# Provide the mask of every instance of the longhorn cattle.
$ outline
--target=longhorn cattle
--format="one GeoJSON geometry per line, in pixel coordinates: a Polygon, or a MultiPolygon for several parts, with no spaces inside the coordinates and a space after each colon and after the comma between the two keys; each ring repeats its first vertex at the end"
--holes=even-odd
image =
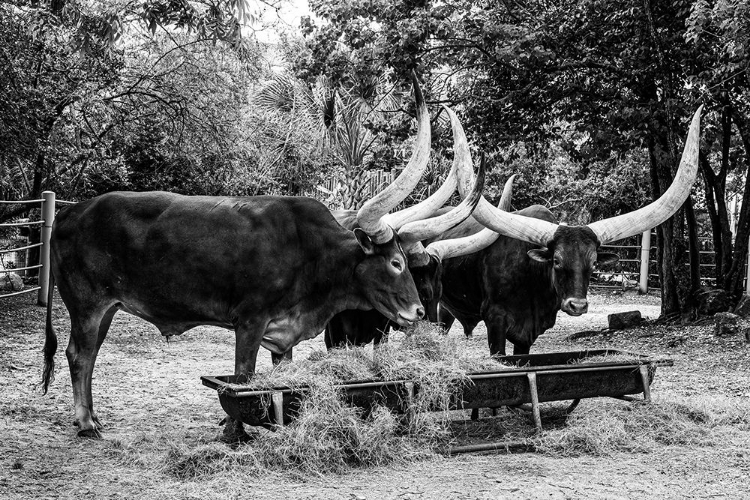
{"type": "MultiPolygon", "coordinates": [[[[441,292],[440,288],[441,260],[456,254],[458,248],[449,241],[442,241],[429,248],[422,247],[421,240],[429,238],[429,234],[439,234],[449,229],[468,217],[480,198],[484,182],[484,167],[481,165],[473,190],[458,207],[446,211],[440,216],[423,221],[410,222],[401,227],[398,231],[408,258],[408,266],[414,279],[421,302],[426,307],[428,320],[437,321],[437,307],[441,292]]],[[[334,316],[326,327],[324,339],[328,348],[350,345],[363,345],[373,341],[377,346],[390,328],[391,320],[377,311],[347,310],[334,316]]],[[[334,215],[342,226],[352,230],[356,225],[356,221],[351,215],[351,211],[334,211],[334,215]]],[[[443,189],[446,185],[455,187],[455,167],[439,191],[438,197],[447,197],[451,194],[443,189]]],[[[438,200],[432,197],[425,202],[431,206],[442,204],[445,200],[438,200]]]]}
{"type": "MultiPolygon", "coordinates": [[[[213,325],[235,330],[235,373],[239,379],[253,376],[258,350],[262,346],[281,356],[300,341],[317,335],[334,314],[346,309],[374,309],[400,325],[409,325],[424,315],[399,237],[382,217],[410,193],[426,168],[430,145],[429,114],[414,76],[418,130],[413,157],[398,179],[361,208],[357,215],[360,228],[350,232],[339,225],[326,207],[313,199],[285,197],[190,197],[162,192],[105,194],[62,210],[52,229],[51,273],[70,315],[71,333],[66,353],[70,370],[79,436],[99,437],[101,426],[93,407],[92,376],[95,360],[116,311],[125,311],[153,323],[163,335],[178,335],[198,325],[213,325]]],[[[43,388],[45,393],[53,375],[57,338],[51,322],[51,296],[48,304],[44,356],[43,388]]],[[[228,418],[224,433],[227,439],[247,439],[241,423],[228,418]]]]}
{"type": "MultiPolygon", "coordinates": [[[[455,317],[460,321],[466,335],[470,335],[477,322],[483,319],[487,328],[490,353],[504,355],[506,351],[506,339],[514,343],[514,354],[526,354],[538,336],[554,324],[557,312],[561,309],[569,315],[577,316],[586,313],[588,308],[587,290],[594,265],[616,262],[617,256],[600,250],[601,245],[641,233],[664,222],[680,207],[688,196],[697,172],[701,106],[693,117],[678,171],[670,188],[656,201],[636,211],[582,226],[558,225],[549,211],[537,205],[515,213],[509,213],[495,208],[484,199],[480,201],[472,217],[488,229],[481,230],[489,237],[498,239],[481,252],[443,261],[443,292],[440,319],[449,327],[455,317]],[[489,229],[499,234],[492,235],[489,229]]],[[[472,176],[471,158],[465,134],[455,114],[446,108],[451,118],[456,144],[454,148],[459,159],[459,192],[466,192],[472,176]]],[[[477,231],[482,227],[470,220],[453,230],[445,233],[439,238],[453,238],[477,231]]]]}

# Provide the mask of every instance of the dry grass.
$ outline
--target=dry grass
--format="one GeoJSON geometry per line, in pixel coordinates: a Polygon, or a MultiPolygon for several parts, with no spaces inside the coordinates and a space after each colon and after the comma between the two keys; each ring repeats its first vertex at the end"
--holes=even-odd
{"type": "Polygon", "coordinates": [[[179,478],[208,476],[231,464],[242,467],[248,474],[262,474],[268,471],[290,471],[303,475],[343,472],[354,467],[368,467],[408,461],[433,455],[435,449],[446,444],[451,437],[449,407],[451,396],[469,381],[469,372],[503,369],[503,365],[491,359],[471,356],[463,339],[447,337],[437,328],[424,322],[398,342],[390,342],[371,352],[363,348],[338,349],[328,352],[315,351],[305,360],[282,363],[268,371],[258,373],[249,383],[252,388],[261,389],[283,386],[297,388],[305,386],[306,390],[299,413],[290,425],[262,435],[252,443],[232,450],[222,445],[209,443],[193,449],[173,444],[166,459],[166,470],[179,478]],[[379,405],[368,411],[347,405],[338,384],[367,379],[412,381],[418,387],[414,399],[409,402],[411,418],[399,417],[379,405]]]}
{"type": "MultiPolygon", "coordinates": [[[[300,411],[292,424],[272,432],[263,431],[254,442],[233,449],[222,444],[207,442],[192,448],[171,442],[164,466],[167,472],[179,478],[200,478],[241,470],[243,474],[258,475],[273,473],[292,474],[301,478],[317,474],[340,473],[356,468],[407,462],[432,456],[464,432],[449,409],[451,397],[470,381],[471,372],[514,368],[468,353],[464,339],[446,337],[430,325],[420,325],[419,330],[371,351],[361,348],[340,349],[329,352],[315,351],[307,359],[279,365],[257,375],[250,383],[253,388],[262,389],[283,386],[307,389],[300,411]],[[345,382],[368,379],[412,381],[418,389],[411,403],[412,418],[399,417],[383,407],[376,407],[369,412],[347,405],[338,386],[345,382]]],[[[547,431],[529,440],[539,452],[552,456],[609,455],[618,452],[650,453],[660,446],[677,445],[707,447],[727,440],[723,430],[747,424],[750,420],[748,409],[698,402],[661,401],[653,404],[627,403],[610,400],[590,400],[566,419],[564,409],[545,415],[547,431]]],[[[514,429],[504,426],[498,438],[529,438],[534,430],[525,417],[512,410],[505,417],[514,429]]],[[[583,360],[589,362],[634,361],[638,356],[618,353],[583,360]]]]}
{"type": "Polygon", "coordinates": [[[661,446],[711,447],[721,443],[742,449],[747,447],[747,436],[736,432],[737,428],[750,429],[750,403],[737,404],[722,398],[700,397],[677,401],[669,399],[659,400],[652,403],[626,403],[610,400],[596,400],[582,406],[569,416],[564,427],[546,432],[537,438],[535,443],[537,451],[556,456],[577,456],[584,455],[607,456],[619,452],[651,453],[661,446]]]}
{"type": "Polygon", "coordinates": [[[362,409],[348,406],[335,388],[334,379],[319,379],[310,385],[300,411],[293,423],[274,432],[260,431],[254,442],[231,448],[221,443],[206,443],[196,448],[187,447],[180,444],[172,444],[165,460],[165,470],[180,479],[204,477],[239,469],[245,474],[258,476],[273,472],[286,473],[303,478],[310,475],[341,473],[352,468],[383,465],[426,457],[433,453],[423,442],[402,432],[398,417],[385,408],[376,407],[365,416],[362,409]]]}
{"type": "Polygon", "coordinates": [[[267,371],[259,371],[248,384],[251,388],[266,389],[284,386],[294,388],[316,383],[319,379],[332,378],[337,383],[365,380],[403,380],[428,384],[468,380],[467,375],[472,372],[514,368],[487,357],[478,357],[468,349],[464,339],[445,336],[440,328],[427,322],[420,322],[400,340],[383,344],[372,353],[368,348],[351,347],[322,351],[314,351],[307,359],[284,362],[267,371]]]}
{"type": "Polygon", "coordinates": [[[624,352],[611,352],[606,354],[594,356],[588,356],[571,362],[571,364],[607,363],[619,362],[630,363],[637,363],[643,359],[639,354],[624,352]]]}

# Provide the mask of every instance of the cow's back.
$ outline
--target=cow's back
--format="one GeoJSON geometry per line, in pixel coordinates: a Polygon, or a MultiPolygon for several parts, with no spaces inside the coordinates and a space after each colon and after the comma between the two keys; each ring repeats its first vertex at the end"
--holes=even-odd
{"type": "Polygon", "coordinates": [[[334,280],[312,279],[327,272],[335,273],[336,261],[325,255],[338,255],[332,248],[346,243],[347,235],[321,203],[307,198],[267,197],[238,198],[226,197],[190,197],[161,192],[141,193],[116,192],[103,195],[69,208],[60,214],[53,230],[53,265],[60,292],[69,307],[85,307],[86,302],[108,300],[121,302],[124,309],[154,323],[165,333],[178,333],[198,324],[216,324],[231,328],[235,318],[256,312],[272,316],[277,311],[288,310],[300,296],[308,297],[316,291],[302,288],[318,286],[324,298],[334,280]]]}

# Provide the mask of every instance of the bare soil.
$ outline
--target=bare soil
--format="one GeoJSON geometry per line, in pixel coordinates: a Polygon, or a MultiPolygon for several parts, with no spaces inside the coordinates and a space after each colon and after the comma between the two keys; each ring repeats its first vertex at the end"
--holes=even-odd
{"type": "MultiPolygon", "coordinates": [[[[297,475],[272,473],[262,477],[245,476],[228,467],[226,473],[193,480],[180,480],[166,472],[165,461],[173,444],[195,447],[218,440],[223,414],[215,392],[200,385],[199,375],[232,373],[234,342],[233,333],[215,328],[197,328],[167,342],[153,326],[127,314],[118,314],[96,362],[93,387],[98,414],[106,426],[103,440],[78,439],[73,425],[72,392],[64,350],[67,343],[69,320],[64,306],[56,299],[53,314],[59,337],[56,378],[46,396],[35,386],[41,379],[44,309],[33,305],[33,297],[23,296],[0,301],[0,498],[18,499],[35,498],[324,498],[329,499],[489,498],[746,498],[750,489],[750,431],[747,414],[729,427],[728,437],[710,446],[661,445],[648,453],[615,453],[604,456],[555,457],[539,453],[467,455],[354,471],[343,475],[320,475],[300,479],[297,475]]],[[[659,368],[651,388],[655,406],[663,399],[682,400],[707,407],[747,408],[750,397],[750,348],[742,336],[714,337],[712,323],[687,326],[650,325],[626,331],[604,332],[570,341],[571,333],[604,329],[608,313],[638,309],[647,319],[659,317],[659,298],[626,294],[593,293],[589,314],[576,318],[559,315],[557,325],[539,339],[532,352],[575,350],[610,347],[674,359],[674,368],[659,368]]],[[[487,355],[486,332],[481,324],[470,341],[479,356],[487,355]]],[[[325,347],[321,336],[298,345],[294,356],[303,356],[325,347]]],[[[542,420],[547,426],[561,404],[543,404],[542,420]]],[[[261,351],[260,364],[270,365],[270,354],[261,351]]],[[[603,404],[599,399],[583,401],[580,407],[603,404]]],[[[483,425],[492,427],[492,417],[485,417],[483,425]]],[[[449,335],[463,335],[456,326],[449,335]]]]}

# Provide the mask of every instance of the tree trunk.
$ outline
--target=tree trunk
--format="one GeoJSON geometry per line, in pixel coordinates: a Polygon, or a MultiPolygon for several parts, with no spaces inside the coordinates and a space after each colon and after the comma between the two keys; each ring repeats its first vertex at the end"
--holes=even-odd
{"type": "MultiPolygon", "coordinates": [[[[748,238],[750,235],[750,184],[746,178],[741,207],[738,219],[735,241],[732,257],[732,265],[728,272],[725,276],[723,286],[737,301],[743,293],[743,280],[745,276],[745,272],[744,265],[747,258],[748,246],[748,238]]],[[[746,159],[750,153],[750,127],[744,117],[734,108],[733,113],[733,117],[739,133],[745,151],[746,159]]]]}
{"type": "Polygon", "coordinates": [[[705,154],[701,151],[700,158],[700,167],[704,181],[707,208],[711,225],[715,259],[715,274],[717,286],[722,287],[725,275],[729,272],[733,260],[732,253],[733,249],[732,232],[727,204],[725,187],[728,168],[728,163],[723,161],[719,175],[715,174],[705,154]]]}
{"type": "MultiPolygon", "coordinates": [[[[729,215],[726,198],[726,183],[727,177],[730,167],[730,152],[732,132],[732,106],[725,91],[722,95],[724,103],[722,110],[722,154],[720,171],[714,187],[715,191],[722,243],[721,250],[722,254],[721,259],[723,263],[722,272],[722,277],[731,267],[733,258],[732,255],[733,246],[732,239],[732,229],[730,225],[729,215]]],[[[717,285],[720,283],[717,279],[717,285]]]]}
{"type": "MultiPolygon", "coordinates": [[[[716,204],[717,205],[714,193],[715,191],[716,177],[704,152],[701,150],[700,155],[699,163],[704,183],[704,188],[706,199],[706,205],[710,222],[711,223],[713,247],[715,258],[715,276],[717,285],[723,283],[724,269],[724,257],[722,234],[722,228],[716,204]]],[[[728,261],[727,266],[732,265],[728,261]]]]}
{"type": "MultiPolygon", "coordinates": [[[[683,206],[669,219],[657,228],[659,251],[659,271],[662,288],[661,315],[666,316],[680,315],[683,319],[692,319],[695,314],[693,295],[695,283],[695,274],[691,271],[689,245],[687,240],[689,223],[686,224],[686,206],[683,206]]],[[[676,161],[668,146],[668,138],[663,134],[657,133],[664,127],[652,127],[648,145],[653,192],[652,196],[655,200],[670,187],[676,171],[676,161]]]]}

